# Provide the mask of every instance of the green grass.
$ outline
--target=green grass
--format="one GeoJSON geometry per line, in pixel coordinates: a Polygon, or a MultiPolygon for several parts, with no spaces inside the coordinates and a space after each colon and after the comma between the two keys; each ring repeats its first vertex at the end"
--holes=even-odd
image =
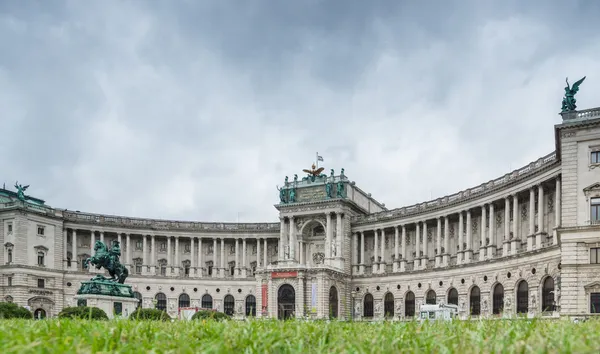
{"type": "Polygon", "coordinates": [[[600,321],[593,320],[577,324],[564,320],[558,321],[528,320],[441,322],[420,324],[416,322],[397,323],[303,322],[256,321],[242,322],[235,321],[217,322],[187,321],[165,322],[120,320],[114,321],[59,320],[54,319],[41,321],[23,320],[0,320],[0,353],[79,353],[115,352],[126,353],[355,353],[397,353],[402,352],[469,353],[591,353],[600,352],[600,321]]]}

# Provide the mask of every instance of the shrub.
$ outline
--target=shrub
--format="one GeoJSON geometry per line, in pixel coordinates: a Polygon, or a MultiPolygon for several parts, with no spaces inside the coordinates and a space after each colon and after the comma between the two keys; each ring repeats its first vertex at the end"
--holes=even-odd
{"type": "Polygon", "coordinates": [[[170,316],[164,311],[158,309],[146,308],[139,308],[130,314],[129,318],[136,320],[160,320],[165,321],[170,320],[170,316]]]}
{"type": "Polygon", "coordinates": [[[66,307],[58,314],[58,318],[84,319],[99,320],[107,320],[108,318],[107,314],[102,309],[95,307],[79,306],[77,307],[66,307]]]}
{"type": "Polygon", "coordinates": [[[206,310],[200,310],[197,312],[192,316],[192,320],[203,319],[214,320],[219,321],[223,320],[227,320],[231,318],[230,316],[222,312],[219,312],[215,310],[208,310],[204,309],[206,310]]]}
{"type": "Polygon", "coordinates": [[[14,303],[8,302],[0,302],[0,318],[7,319],[17,318],[28,319],[32,319],[33,315],[30,311],[25,308],[14,303]]]}

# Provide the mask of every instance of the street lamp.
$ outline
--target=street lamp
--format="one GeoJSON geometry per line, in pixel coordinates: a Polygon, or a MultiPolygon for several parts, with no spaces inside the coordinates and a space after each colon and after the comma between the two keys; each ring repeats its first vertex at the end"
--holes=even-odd
{"type": "Polygon", "coordinates": [[[354,317],[355,315],[354,313],[355,305],[356,291],[352,290],[354,291],[351,291],[352,300],[351,315],[351,320],[354,321],[354,317]]]}

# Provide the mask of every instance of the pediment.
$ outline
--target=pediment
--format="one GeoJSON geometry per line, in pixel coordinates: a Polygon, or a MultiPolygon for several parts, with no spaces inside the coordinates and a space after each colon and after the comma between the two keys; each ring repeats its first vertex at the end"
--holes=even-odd
{"type": "Polygon", "coordinates": [[[37,251],[43,251],[47,252],[49,250],[46,246],[42,245],[38,245],[34,247],[37,251]]]}
{"type": "Polygon", "coordinates": [[[600,281],[595,281],[585,285],[584,284],[584,288],[587,290],[594,289],[600,289],[600,281]]]}
{"type": "Polygon", "coordinates": [[[583,189],[584,192],[593,192],[597,191],[600,192],[600,182],[596,183],[595,183],[583,189]]]}
{"type": "Polygon", "coordinates": [[[3,245],[7,248],[11,248],[14,247],[14,244],[10,242],[7,242],[3,245]]]}

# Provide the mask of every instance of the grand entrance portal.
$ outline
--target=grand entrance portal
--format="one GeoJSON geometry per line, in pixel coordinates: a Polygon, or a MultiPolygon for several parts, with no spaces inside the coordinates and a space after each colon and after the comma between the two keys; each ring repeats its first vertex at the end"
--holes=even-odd
{"type": "Polygon", "coordinates": [[[278,319],[285,320],[294,316],[295,306],[295,291],[293,287],[288,284],[284,284],[279,288],[278,293],[278,319]]]}

